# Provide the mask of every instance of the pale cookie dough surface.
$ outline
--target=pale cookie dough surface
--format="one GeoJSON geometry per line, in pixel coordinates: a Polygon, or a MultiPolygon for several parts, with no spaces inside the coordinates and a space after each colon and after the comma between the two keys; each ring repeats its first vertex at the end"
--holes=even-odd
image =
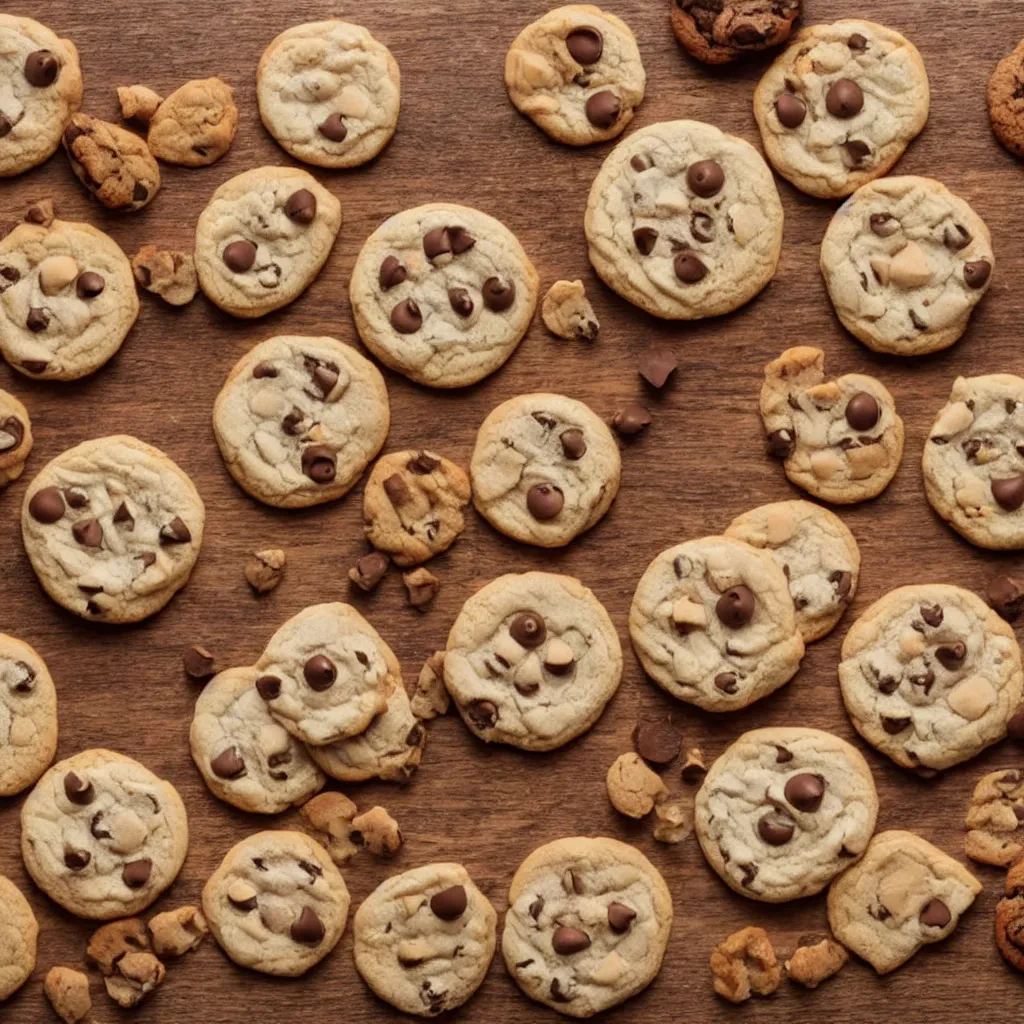
{"type": "Polygon", "coordinates": [[[34,442],[29,414],[26,408],[14,395],[0,389],[0,489],[21,476],[34,442]]]}
{"type": "Polygon", "coordinates": [[[238,123],[238,110],[234,101],[232,88],[220,79],[213,77],[208,79],[188,81],[161,102],[150,121],[147,142],[154,156],[169,163],[193,167],[205,166],[214,163],[227,152],[235,136],[238,123]]]}
{"type": "Polygon", "coordinates": [[[979,862],[1008,868],[1024,850],[1024,775],[1018,768],[988,773],[978,781],[973,791],[966,817],[965,851],[968,856],[979,862]]]}
{"type": "Polygon", "coordinates": [[[725,532],[725,536],[733,537],[771,554],[786,576],[796,612],[797,625],[806,644],[825,636],[836,625],[855,595],[860,572],[860,554],[855,538],[839,517],[825,508],[810,502],[794,500],[760,506],[736,518],[725,532]]]}
{"type": "Polygon", "coordinates": [[[815,729],[775,727],[755,730],[742,735],[714,762],[696,798],[695,819],[697,837],[708,863],[731,889],[749,898],[775,904],[816,894],[864,853],[875,827],[879,802],[869,766],[855,747],[837,737],[815,729]]]}
{"type": "Polygon", "coordinates": [[[597,338],[600,327],[598,319],[587,295],[582,280],[562,280],[556,281],[545,294],[542,304],[542,319],[547,329],[556,336],[566,340],[593,341],[597,338]]]}
{"type": "Polygon", "coordinates": [[[433,863],[395,875],[379,885],[361,905],[354,918],[354,955],[356,967],[363,979],[379,997],[405,1013],[431,1018],[462,1005],[475,993],[487,974],[496,946],[496,914],[489,900],[476,886],[464,868],[456,863],[433,863]]]}
{"type": "Polygon", "coordinates": [[[31,646],[11,636],[0,633],[0,797],[14,796],[34,783],[52,761],[57,749],[58,729],[57,706],[55,687],[45,662],[31,646]]]}
{"type": "Polygon", "coordinates": [[[257,96],[261,118],[268,131],[287,152],[306,163],[329,168],[355,167],[372,159],[388,144],[397,126],[400,102],[400,71],[390,51],[365,28],[336,19],[293,26],[275,38],[263,53],[257,71],[257,96]]]}
{"type": "Polygon", "coordinates": [[[4,876],[0,876],[0,1001],[5,1000],[22,986],[33,972],[36,962],[38,925],[31,906],[16,886],[4,876]]]}
{"type": "Polygon", "coordinates": [[[768,439],[768,454],[781,460],[788,480],[816,497],[837,504],[850,504],[876,497],[889,484],[898,469],[903,454],[904,428],[902,419],[897,415],[893,396],[879,380],[862,374],[851,373],[826,381],[823,351],[812,347],[802,346],[789,349],[766,366],[760,398],[760,412],[768,439]]]}
{"type": "Polygon", "coordinates": [[[772,175],[760,154],[749,143],[702,122],[682,120],[655,124],[631,134],[610,153],[593,183],[584,220],[591,264],[609,287],[634,304],[662,319],[691,320],[727,313],[749,301],[771,281],[777,266],[782,245],[783,209],[772,175]]]}
{"type": "Polygon", "coordinates": [[[540,393],[517,396],[502,403],[487,416],[478,432],[470,465],[474,505],[497,530],[519,541],[543,547],[562,547],[596,524],[609,509],[618,491],[621,473],[621,459],[618,445],[607,425],[584,403],[561,395],[540,393]]]}
{"type": "Polygon", "coordinates": [[[282,830],[255,833],[232,848],[204,887],[202,898],[203,913],[218,944],[236,964],[262,973],[285,977],[298,977],[326,957],[342,938],[351,900],[344,880],[325,849],[300,832],[282,830]]]}
{"type": "Polygon", "coordinates": [[[351,488],[384,443],[391,423],[387,387],[378,369],[353,348],[329,337],[282,336],[270,338],[250,350],[232,369],[213,407],[214,432],[228,471],[242,488],[260,501],[282,508],[306,507],[339,498],[351,488]]]}
{"type": "Polygon", "coordinates": [[[349,290],[356,326],[365,345],[387,366],[424,385],[441,388],[454,388],[476,383],[496,370],[512,355],[529,326],[537,303],[539,277],[515,236],[499,221],[475,209],[451,203],[435,203],[396,213],[376,229],[363,245],[352,273],[349,290]]]}
{"type": "Polygon", "coordinates": [[[995,264],[989,230],[970,206],[935,179],[907,176],[884,178],[861,187],[835,214],[822,241],[820,265],[833,304],[843,325],[870,349],[897,355],[920,355],[949,347],[963,334],[974,308],[988,289],[995,264]]]}
{"type": "Polygon", "coordinates": [[[18,226],[0,241],[0,352],[16,370],[34,379],[74,380],[95,372],[117,352],[137,316],[139,307],[130,261],[112,238],[87,224],[55,220],[47,227],[26,223],[18,226]]]}
{"type": "Polygon", "coordinates": [[[190,578],[202,545],[205,517],[205,506],[190,479],[168,456],[151,446],[125,434],[85,442],[57,456],[31,481],[25,496],[21,517],[24,546],[42,586],[57,603],[88,620],[112,623],[137,622],[160,610],[190,578]]]}
{"type": "Polygon", "coordinates": [[[200,216],[196,225],[195,262],[201,288],[210,300],[230,314],[243,318],[258,318],[293,301],[311,284],[328,258],[342,221],[341,205],[333,195],[305,171],[287,167],[264,166],[244,172],[221,184],[200,216]]]}
{"type": "Polygon", "coordinates": [[[588,1017],[625,1001],[645,988],[659,973],[673,919],[673,901],[663,878],[651,862],[633,847],[609,838],[576,837],[558,840],[538,848],[523,861],[512,880],[501,946],[508,971],[526,995],[570,1017],[588,1017]]]}
{"type": "Polygon", "coordinates": [[[185,808],[175,788],[132,759],[108,750],[87,750],[52,766],[32,791],[21,808],[21,848],[27,870],[39,887],[52,899],[76,916],[100,920],[128,917],[147,909],[176,878],[185,860],[189,836],[185,808]]]}
{"type": "Polygon", "coordinates": [[[1007,723],[1020,704],[1024,682],[1020,651],[1012,628],[973,593],[951,585],[923,584],[895,589],[871,605],[858,619],[843,641],[838,672],[843,698],[854,725],[863,738],[903,767],[933,772],[967,760],[1006,735],[1007,723]]]}
{"type": "Polygon", "coordinates": [[[928,842],[909,831],[891,830],[875,835],[863,859],[835,882],[828,893],[828,915],[832,932],[842,944],[869,962],[879,974],[889,973],[908,961],[922,946],[947,939],[982,888],[981,883],[958,862],[928,842]]]}
{"type": "Polygon", "coordinates": [[[632,644],[648,675],[671,695],[710,711],[728,711],[744,707],[783,686],[796,672],[805,651],[786,577],[772,555],[733,538],[712,536],[682,543],[659,554],[647,568],[635,592],[628,620],[632,644]]]}
{"type": "Polygon", "coordinates": [[[860,186],[887,173],[924,126],[928,118],[930,99],[928,78],[919,52],[909,41],[896,32],[867,20],[842,20],[830,25],[816,25],[803,29],[764,74],[754,93],[754,112],[767,156],[777,172],[803,191],[820,198],[839,198],[850,194],[860,186]]]}
{"type": "Polygon", "coordinates": [[[575,579],[546,572],[503,575],[482,588],[466,602],[450,632],[444,664],[444,682],[468,728],[482,739],[536,751],[554,750],[592,727],[619,686],[623,666],[620,642],[609,616],[594,594],[575,579]]]}
{"type": "Polygon", "coordinates": [[[505,60],[505,82],[511,102],[552,138],[568,145],[581,146],[616,138],[627,127],[644,96],[646,76],[634,34],[621,19],[592,5],[577,4],[555,8],[525,28],[512,43],[505,60]]]}

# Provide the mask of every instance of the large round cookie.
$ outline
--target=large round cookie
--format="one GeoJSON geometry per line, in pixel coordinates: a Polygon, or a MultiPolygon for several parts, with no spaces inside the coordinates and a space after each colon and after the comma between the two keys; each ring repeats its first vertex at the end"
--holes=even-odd
{"type": "Polygon", "coordinates": [[[20,400],[10,393],[0,389],[0,489],[21,476],[34,442],[30,418],[27,410],[20,400]]]}
{"type": "Polygon", "coordinates": [[[988,109],[992,130],[1001,143],[1014,155],[1024,158],[1024,92],[1021,87],[1024,80],[1024,41],[1020,41],[1014,50],[999,62],[989,78],[987,93],[988,109]]]}
{"type": "Polygon", "coordinates": [[[844,639],[838,672],[844,702],[855,727],[865,740],[904,767],[932,773],[967,760],[1006,735],[1008,721],[1020,704],[1024,682],[1020,652],[1012,628],[973,593],[951,585],[922,584],[897,588],[875,602],[858,619],[844,639]]]}
{"type": "Polygon", "coordinates": [[[350,297],[357,329],[365,345],[387,366],[424,385],[441,388],[455,388],[475,383],[495,371],[512,355],[529,326],[536,306],[539,283],[537,273],[515,236],[499,221],[475,209],[450,203],[434,203],[394,214],[371,234],[359,253],[350,282],[350,297]]]}
{"type": "Polygon", "coordinates": [[[774,276],[782,244],[783,209],[771,172],[758,152],[749,143],[702,122],[682,120],[651,125],[628,136],[606,159],[591,188],[585,218],[590,261],[607,285],[631,302],[657,317],[673,320],[699,319],[732,311],[753,298],[774,276]]]}
{"type": "Polygon", "coordinates": [[[52,761],[57,749],[58,729],[57,706],[55,687],[45,662],[31,646],[7,634],[0,633],[0,797],[8,797],[18,794],[36,781],[52,761]]]}
{"type": "Polygon", "coordinates": [[[735,891],[754,900],[779,903],[815,894],[863,855],[874,829],[879,804],[870,768],[860,753],[846,741],[818,729],[774,727],[746,732],[715,760],[695,800],[695,832],[710,867],[735,891]]]}
{"type": "Polygon", "coordinates": [[[802,0],[693,0],[671,0],[671,23],[677,39],[691,55],[708,64],[723,64],[781,44],[789,38],[793,24],[802,11],[802,0]]]}
{"type": "Polygon", "coordinates": [[[0,1002],[5,1000],[22,986],[30,977],[35,967],[37,954],[38,924],[30,905],[17,887],[6,877],[0,875],[0,1002]]]}

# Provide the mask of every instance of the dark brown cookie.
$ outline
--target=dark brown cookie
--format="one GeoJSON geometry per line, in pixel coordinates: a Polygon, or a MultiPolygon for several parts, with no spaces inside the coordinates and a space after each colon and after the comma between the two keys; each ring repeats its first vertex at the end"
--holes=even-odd
{"type": "Polygon", "coordinates": [[[997,947],[1006,961],[1019,971],[1024,971],[1024,858],[1019,857],[1009,868],[1005,883],[1005,897],[998,902],[996,909],[995,934],[997,947]]]}
{"type": "Polygon", "coordinates": [[[75,113],[64,130],[63,143],[73,171],[89,192],[106,208],[134,212],[147,205],[160,187],[160,174],[156,161],[144,140],[120,127],[82,113],[75,113]]]}
{"type": "Polygon", "coordinates": [[[671,20],[674,31],[681,45],[694,57],[708,64],[728,63],[746,54],[778,46],[789,37],[794,22],[801,13],[802,0],[672,0],[671,20]]]}
{"type": "Polygon", "coordinates": [[[987,92],[987,102],[992,130],[1001,143],[1014,155],[1024,158],[1024,40],[1014,50],[997,65],[989,80],[987,92]]]}

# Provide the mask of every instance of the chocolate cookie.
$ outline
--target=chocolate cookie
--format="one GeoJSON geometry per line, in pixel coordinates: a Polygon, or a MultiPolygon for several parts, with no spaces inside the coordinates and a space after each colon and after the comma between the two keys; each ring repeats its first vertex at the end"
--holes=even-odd
{"type": "Polygon", "coordinates": [[[1015,156],[1024,157],[1024,41],[1021,41],[1012,52],[998,63],[988,82],[987,95],[988,108],[992,130],[1001,143],[1015,156]]]}
{"type": "Polygon", "coordinates": [[[691,55],[708,64],[725,64],[746,55],[776,46],[788,39],[795,21],[801,14],[802,0],[672,0],[671,23],[678,40],[691,55]]]}

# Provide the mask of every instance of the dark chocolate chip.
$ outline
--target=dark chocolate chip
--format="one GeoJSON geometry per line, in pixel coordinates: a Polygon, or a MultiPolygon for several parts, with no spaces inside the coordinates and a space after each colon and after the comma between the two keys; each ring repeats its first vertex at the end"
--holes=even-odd
{"type": "Polygon", "coordinates": [[[331,660],[323,655],[314,655],[305,662],[303,671],[305,679],[310,688],[317,692],[325,691],[335,684],[337,677],[337,668],[331,660]]]}
{"type": "Polygon", "coordinates": [[[681,282],[690,284],[697,283],[707,276],[708,268],[694,251],[681,251],[674,257],[674,269],[676,276],[681,282]]]}
{"type": "Polygon", "coordinates": [[[417,455],[410,459],[407,465],[407,469],[411,472],[417,475],[428,475],[434,472],[441,464],[441,460],[429,454],[425,451],[420,451],[417,455]]]}
{"type": "Polygon", "coordinates": [[[717,689],[728,695],[734,695],[738,690],[738,678],[735,672],[723,672],[717,674],[714,679],[714,684],[717,689]]]}
{"type": "Polygon", "coordinates": [[[716,613],[720,621],[726,626],[733,629],[738,629],[750,622],[754,615],[756,602],[754,594],[747,586],[740,584],[724,592],[716,603],[716,613]]]}
{"type": "Polygon", "coordinates": [[[76,280],[76,293],[79,298],[84,300],[94,298],[103,292],[105,285],[105,279],[99,273],[92,271],[85,271],[78,276],[76,280]]]}
{"type": "Polygon", "coordinates": [[[770,811],[761,818],[758,823],[758,832],[762,840],[766,843],[773,846],[782,846],[791,840],[795,830],[795,823],[792,818],[780,811],[770,811]]]}
{"type": "Polygon", "coordinates": [[[636,750],[644,760],[657,765],[666,765],[672,762],[679,754],[681,743],[681,737],[677,729],[666,721],[643,720],[636,724],[633,734],[633,742],[636,750]]]}
{"type": "Polygon", "coordinates": [[[548,521],[558,516],[564,505],[564,495],[560,488],[551,483],[543,482],[532,486],[527,493],[527,507],[531,515],[538,521],[548,521]]]}
{"type": "Polygon", "coordinates": [[[479,699],[469,702],[465,708],[465,713],[476,728],[483,730],[492,728],[496,723],[498,716],[498,710],[495,704],[488,700],[479,699]]]}
{"type": "Polygon", "coordinates": [[[215,673],[215,659],[213,654],[203,646],[195,645],[186,650],[183,656],[184,671],[189,678],[198,681],[204,681],[210,679],[215,673]]]}
{"type": "Polygon", "coordinates": [[[562,956],[569,956],[587,949],[591,944],[591,940],[586,933],[573,927],[561,925],[555,928],[552,938],[552,947],[554,952],[562,956]]]}
{"type": "Polygon", "coordinates": [[[590,123],[599,129],[604,130],[612,127],[618,121],[621,111],[621,103],[618,97],[612,92],[608,90],[602,90],[590,96],[587,100],[585,106],[585,114],[590,123]]]}
{"type": "Polygon", "coordinates": [[[468,904],[468,897],[465,887],[461,885],[455,885],[434,894],[430,900],[431,911],[439,918],[445,921],[457,920],[466,911],[468,904]]]}
{"type": "Polygon", "coordinates": [[[628,931],[637,914],[635,910],[617,901],[613,901],[608,905],[607,916],[609,927],[615,934],[622,934],[628,931]]]}
{"type": "Polygon", "coordinates": [[[920,923],[928,927],[943,928],[949,924],[952,918],[951,913],[946,904],[937,898],[933,898],[925,905],[920,914],[920,923]]]}
{"type": "Polygon", "coordinates": [[[587,26],[573,29],[566,37],[566,46],[573,59],[580,64],[585,66],[594,64],[601,58],[603,51],[603,36],[597,29],[587,26]]]}
{"type": "Polygon", "coordinates": [[[307,189],[299,189],[290,196],[285,205],[285,214],[294,222],[304,224],[310,224],[315,218],[317,211],[317,201],[315,195],[307,189]]]}
{"type": "Polygon", "coordinates": [[[389,565],[389,558],[381,552],[373,551],[357,560],[349,576],[363,591],[371,591],[381,580],[386,575],[389,565]]]}
{"type": "Polygon", "coordinates": [[[91,783],[74,772],[69,772],[64,776],[63,786],[66,797],[71,803],[82,806],[92,803],[95,798],[95,792],[91,783]]]}
{"type": "Polygon", "coordinates": [[[962,641],[955,642],[938,646],[935,651],[935,656],[942,666],[950,671],[956,671],[961,668],[967,653],[966,644],[962,641]]]}
{"type": "Polygon", "coordinates": [[[255,379],[274,378],[279,376],[279,372],[270,362],[260,362],[253,368],[252,375],[255,379]]]}
{"type": "Polygon", "coordinates": [[[176,516],[167,524],[161,527],[159,534],[161,544],[164,545],[188,543],[193,539],[191,533],[187,526],[181,518],[176,516]]]}
{"type": "Polygon", "coordinates": [[[871,151],[869,144],[860,139],[848,139],[843,145],[851,163],[856,166],[861,163],[870,155],[871,151]]]}
{"type": "Polygon", "coordinates": [[[869,222],[870,228],[873,233],[880,237],[890,237],[900,230],[900,222],[892,215],[888,213],[876,213],[870,215],[869,222]]]}
{"type": "Polygon", "coordinates": [[[403,334],[411,334],[416,332],[422,327],[423,319],[419,306],[412,298],[400,301],[392,310],[390,316],[390,323],[397,332],[403,334]]]}
{"type": "Polygon", "coordinates": [[[299,917],[292,925],[290,929],[290,935],[295,942],[310,945],[317,945],[324,939],[325,929],[320,919],[310,907],[304,907],[299,917]]]}
{"type": "Polygon", "coordinates": [[[855,82],[847,78],[841,78],[832,84],[826,96],[826,105],[828,110],[833,116],[845,119],[852,118],[863,109],[864,101],[864,95],[860,86],[855,82]]]}
{"type": "Polygon", "coordinates": [[[266,701],[270,701],[275,699],[280,696],[282,687],[281,679],[272,675],[263,675],[258,678],[255,683],[256,688],[260,696],[266,701]]]}
{"type": "Polygon", "coordinates": [[[816,812],[819,808],[823,799],[825,791],[825,781],[821,775],[809,773],[800,773],[790,778],[784,788],[784,794],[787,801],[798,810],[810,813],[816,812]]]}
{"type": "Polygon", "coordinates": [[[718,162],[709,159],[696,162],[687,169],[687,183],[691,190],[697,195],[704,198],[709,198],[717,194],[723,187],[725,180],[724,170],[718,162]]]}
{"type": "Polygon", "coordinates": [[[533,649],[540,646],[545,640],[547,636],[546,626],[543,617],[531,610],[517,615],[510,625],[509,630],[511,636],[521,646],[527,649],[533,649]]]}
{"type": "Polygon", "coordinates": [[[848,401],[845,411],[845,417],[849,425],[858,432],[866,432],[872,429],[877,423],[880,417],[880,407],[878,402],[871,394],[861,391],[853,395],[848,401]]]}
{"type": "Polygon", "coordinates": [[[967,285],[974,289],[978,289],[984,286],[987,282],[991,273],[991,264],[985,260],[970,261],[964,265],[964,279],[967,285]]]}
{"type": "Polygon", "coordinates": [[[318,127],[318,131],[322,136],[330,141],[338,143],[342,142],[347,136],[347,129],[341,114],[336,112],[331,114],[320,123],[318,127]]]}
{"type": "Polygon", "coordinates": [[[98,548],[102,546],[103,537],[102,528],[98,520],[94,518],[83,519],[72,524],[72,534],[75,540],[83,547],[98,548]]]}
{"type": "Polygon", "coordinates": [[[402,263],[393,255],[389,255],[383,261],[380,268],[378,278],[380,287],[385,291],[405,281],[408,276],[408,272],[402,263]]]}
{"type": "Polygon", "coordinates": [[[336,455],[332,449],[323,445],[312,445],[303,450],[301,458],[301,465],[304,475],[319,484],[328,484],[334,481],[336,473],[336,455]]]}
{"type": "Polygon", "coordinates": [[[249,270],[255,263],[257,252],[256,246],[246,240],[236,240],[225,247],[222,254],[223,263],[234,273],[243,273],[249,270]]]}
{"type": "Polygon", "coordinates": [[[620,435],[631,436],[638,434],[646,428],[652,421],[650,414],[645,408],[636,403],[629,403],[616,412],[612,419],[612,426],[620,435]]]}
{"type": "Polygon", "coordinates": [[[1009,622],[1016,620],[1024,607],[1024,581],[1008,576],[1000,576],[990,582],[986,590],[986,599],[992,608],[1004,619],[1009,622]]]}
{"type": "Polygon", "coordinates": [[[895,735],[907,729],[912,723],[912,719],[908,716],[899,717],[887,716],[881,716],[881,723],[885,732],[890,735],[895,735]]]}
{"type": "Polygon", "coordinates": [[[638,360],[638,370],[643,379],[656,388],[662,388],[679,365],[673,352],[666,348],[652,348],[646,350],[638,360]]]}
{"type": "Polygon", "coordinates": [[[792,430],[786,429],[781,429],[768,434],[767,445],[768,454],[773,457],[785,460],[791,457],[795,449],[796,439],[792,430]]]}
{"type": "Polygon", "coordinates": [[[70,849],[65,851],[64,856],[64,863],[70,869],[75,871],[84,869],[91,861],[91,855],[88,851],[82,850],[74,850],[70,849]]]}
{"type": "Polygon", "coordinates": [[[408,503],[412,497],[411,491],[404,478],[397,472],[387,477],[383,482],[382,486],[392,506],[396,508],[408,503]]]}
{"type": "Polygon", "coordinates": [[[563,452],[566,458],[575,461],[581,458],[587,452],[587,447],[584,432],[578,428],[570,428],[560,433],[560,440],[563,452]]]}
{"type": "Polygon", "coordinates": [[[139,889],[146,885],[152,875],[152,862],[148,857],[126,863],[122,872],[122,880],[129,889],[139,889]]]}
{"type": "Polygon", "coordinates": [[[656,229],[648,227],[641,227],[634,230],[633,237],[636,248],[641,255],[650,255],[654,248],[659,236],[656,229]]]}
{"type": "Polygon", "coordinates": [[[514,304],[516,296],[515,284],[511,280],[505,281],[496,276],[486,279],[482,288],[482,296],[484,304],[488,309],[494,312],[502,312],[508,309],[514,304]]]}
{"type": "Polygon", "coordinates": [[[28,510],[33,519],[44,524],[51,524],[58,521],[65,514],[65,502],[64,497],[60,489],[54,486],[43,488],[35,493],[29,501],[28,510]]]}
{"type": "Polygon", "coordinates": [[[210,767],[214,774],[223,779],[229,779],[241,776],[245,771],[245,761],[240,757],[236,747],[232,746],[224,750],[211,761],[210,767]]]}
{"type": "Polygon", "coordinates": [[[847,39],[847,44],[849,49],[854,52],[863,52],[867,50],[868,46],[868,41],[864,35],[859,33],[854,33],[847,39]]]}
{"type": "Polygon", "coordinates": [[[997,503],[1005,510],[1012,511],[1019,509],[1024,502],[1024,475],[1000,479],[992,479],[991,484],[992,494],[997,503]]]}
{"type": "Polygon", "coordinates": [[[29,309],[26,320],[26,327],[30,332],[39,333],[45,330],[48,326],[50,321],[49,316],[44,309],[33,307],[29,309]]]}
{"type": "Polygon", "coordinates": [[[60,65],[56,57],[50,50],[40,49],[29,54],[25,61],[24,68],[24,76],[31,85],[40,88],[52,85],[56,80],[60,69],[60,65]]]}

